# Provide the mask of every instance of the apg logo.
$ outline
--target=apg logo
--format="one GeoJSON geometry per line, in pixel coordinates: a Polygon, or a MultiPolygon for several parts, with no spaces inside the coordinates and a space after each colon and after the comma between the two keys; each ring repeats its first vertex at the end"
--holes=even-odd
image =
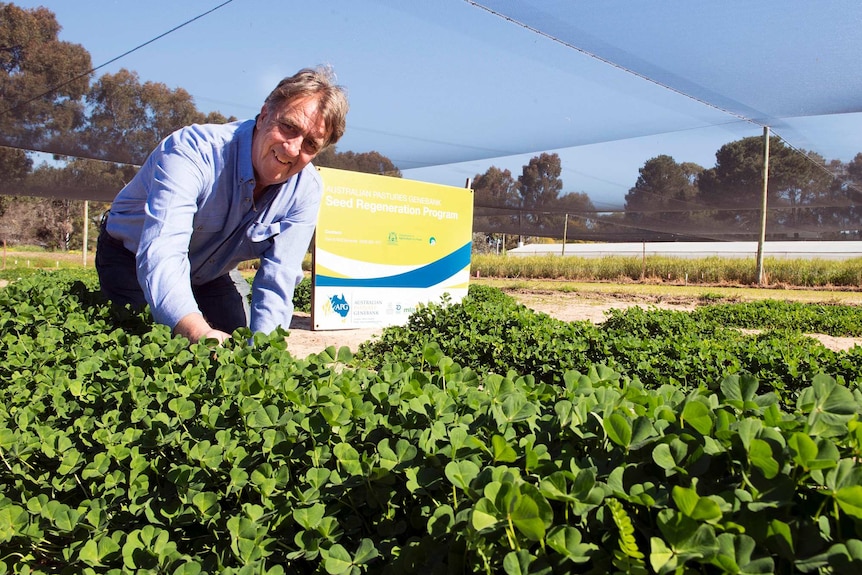
{"type": "Polygon", "coordinates": [[[347,302],[343,294],[339,297],[338,295],[334,295],[329,298],[329,303],[332,310],[343,318],[346,318],[350,310],[350,306],[347,302]]]}

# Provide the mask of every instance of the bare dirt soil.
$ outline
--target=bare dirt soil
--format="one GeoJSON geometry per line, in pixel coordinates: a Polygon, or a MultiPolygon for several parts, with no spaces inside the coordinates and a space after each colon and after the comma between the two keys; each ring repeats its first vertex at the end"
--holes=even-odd
{"type": "MultiPolygon", "coordinates": [[[[615,294],[518,291],[506,292],[525,306],[564,321],[588,320],[597,324],[603,322],[609,309],[626,309],[633,306],[639,306],[645,309],[655,308],[692,311],[699,301],[693,297],[681,297],[673,298],[642,295],[628,295],[624,297],[615,294]]],[[[303,357],[323,351],[327,346],[346,346],[355,352],[361,343],[379,337],[383,328],[330,331],[311,331],[311,322],[308,314],[298,312],[294,315],[288,339],[288,350],[296,357],[303,357]]],[[[855,345],[862,345],[862,338],[844,338],[818,334],[810,334],[831,350],[846,350],[855,345]]]]}

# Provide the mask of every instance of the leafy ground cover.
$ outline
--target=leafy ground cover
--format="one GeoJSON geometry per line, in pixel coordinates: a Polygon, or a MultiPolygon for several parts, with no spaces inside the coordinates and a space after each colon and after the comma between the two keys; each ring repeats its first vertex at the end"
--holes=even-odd
{"type": "MultiPolygon", "coordinates": [[[[642,310],[616,313],[601,325],[558,322],[522,307],[496,289],[474,289],[462,304],[423,307],[404,328],[393,328],[356,354],[332,348],[301,360],[288,354],[283,332],[267,336],[240,331],[223,347],[190,343],[134,314],[116,315],[99,302],[92,277],[59,272],[23,278],[0,291],[0,571],[22,573],[543,573],[726,573],[858,572],[862,565],[862,438],[859,351],[829,352],[788,326],[750,337],[721,325],[722,319],[642,310]]],[[[817,312],[823,317],[853,313],[836,309],[817,312]]],[[[764,322],[764,310],[741,323],[764,322]]]]}

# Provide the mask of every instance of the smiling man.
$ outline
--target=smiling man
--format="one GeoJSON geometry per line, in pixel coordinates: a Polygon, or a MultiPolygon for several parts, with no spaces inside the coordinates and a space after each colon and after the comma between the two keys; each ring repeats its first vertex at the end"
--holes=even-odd
{"type": "Polygon", "coordinates": [[[269,333],[279,326],[288,328],[293,314],[293,291],[302,278],[301,262],[312,238],[323,188],[320,176],[310,162],[323,149],[336,143],[344,133],[348,104],[344,88],[336,85],[330,69],[305,69],[281,81],[265,100],[257,119],[221,125],[213,124],[187,126],[170,135],[152,152],[136,176],[119,192],[102,224],[95,260],[103,295],[116,305],[141,309],[148,303],[155,320],[192,341],[213,337],[222,343],[238,327],[249,326],[253,332],[269,333]],[[257,258],[261,260],[251,288],[236,269],[240,262],[257,258]]]}

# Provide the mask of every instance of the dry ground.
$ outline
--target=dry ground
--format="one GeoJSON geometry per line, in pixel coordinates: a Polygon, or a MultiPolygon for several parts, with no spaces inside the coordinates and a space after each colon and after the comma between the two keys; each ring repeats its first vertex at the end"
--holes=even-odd
{"type": "MultiPolygon", "coordinates": [[[[525,306],[564,321],[588,320],[598,324],[604,321],[606,312],[611,309],[624,309],[634,306],[691,311],[698,304],[697,297],[672,297],[627,294],[623,296],[618,294],[557,292],[519,290],[506,292],[525,306]]],[[[381,328],[332,331],[312,331],[309,314],[295,313],[288,340],[288,348],[295,357],[305,357],[310,354],[317,353],[329,346],[347,346],[355,352],[361,343],[378,337],[383,332],[381,328]]],[[[862,338],[841,338],[818,334],[811,334],[825,346],[834,350],[845,350],[855,345],[862,345],[862,338]]]]}

